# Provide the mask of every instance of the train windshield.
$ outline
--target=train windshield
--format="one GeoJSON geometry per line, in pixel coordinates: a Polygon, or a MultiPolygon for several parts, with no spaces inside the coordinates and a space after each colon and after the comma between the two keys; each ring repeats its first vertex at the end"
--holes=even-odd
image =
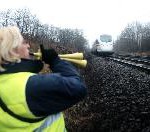
{"type": "Polygon", "coordinates": [[[110,42],[112,41],[112,36],[110,35],[100,35],[100,40],[103,42],[107,42],[105,43],[110,42]]]}

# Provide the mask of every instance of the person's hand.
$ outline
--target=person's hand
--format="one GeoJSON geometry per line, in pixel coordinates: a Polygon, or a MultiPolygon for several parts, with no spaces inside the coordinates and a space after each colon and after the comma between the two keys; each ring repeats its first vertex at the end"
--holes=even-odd
{"type": "Polygon", "coordinates": [[[40,45],[40,47],[42,55],[42,61],[44,61],[46,63],[50,65],[54,63],[52,62],[54,62],[57,57],[58,59],[58,55],[57,52],[53,49],[44,49],[43,45],[40,45]]]}

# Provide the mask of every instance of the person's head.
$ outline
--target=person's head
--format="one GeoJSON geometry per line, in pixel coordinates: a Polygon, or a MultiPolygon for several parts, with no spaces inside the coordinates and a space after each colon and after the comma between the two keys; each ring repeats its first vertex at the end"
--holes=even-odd
{"type": "Polygon", "coordinates": [[[20,62],[21,60],[21,58],[29,58],[29,46],[30,48],[29,44],[25,42],[20,32],[18,27],[14,26],[10,26],[8,27],[4,27],[0,29],[0,67],[0,71],[3,71],[4,70],[1,66],[3,63],[10,62],[20,62]]]}

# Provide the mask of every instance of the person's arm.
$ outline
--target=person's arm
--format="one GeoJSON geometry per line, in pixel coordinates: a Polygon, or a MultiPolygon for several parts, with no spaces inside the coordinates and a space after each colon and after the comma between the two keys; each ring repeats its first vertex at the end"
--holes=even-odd
{"type": "Polygon", "coordinates": [[[26,93],[27,103],[32,113],[37,116],[44,116],[60,112],[70,107],[78,102],[84,98],[86,94],[87,90],[85,85],[75,67],[68,62],[58,59],[60,58],[55,58],[55,60],[51,64],[51,68],[53,72],[45,75],[35,75],[30,77],[27,83],[26,88],[26,93]]]}

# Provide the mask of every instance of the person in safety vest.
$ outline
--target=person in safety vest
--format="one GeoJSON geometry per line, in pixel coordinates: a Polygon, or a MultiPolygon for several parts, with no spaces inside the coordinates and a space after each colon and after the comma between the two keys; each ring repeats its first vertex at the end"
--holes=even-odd
{"type": "Polygon", "coordinates": [[[62,132],[66,131],[65,127],[64,118],[62,112],[68,108],[72,106],[83,99],[87,95],[87,90],[85,85],[82,79],[74,66],[68,62],[60,59],[58,55],[54,49],[42,49],[42,60],[36,60],[30,59],[29,50],[30,46],[23,38],[20,32],[18,27],[14,26],[8,26],[0,29],[0,132],[62,132]],[[43,62],[50,65],[50,69],[54,73],[40,74],[39,73],[43,67],[43,62]]]}

